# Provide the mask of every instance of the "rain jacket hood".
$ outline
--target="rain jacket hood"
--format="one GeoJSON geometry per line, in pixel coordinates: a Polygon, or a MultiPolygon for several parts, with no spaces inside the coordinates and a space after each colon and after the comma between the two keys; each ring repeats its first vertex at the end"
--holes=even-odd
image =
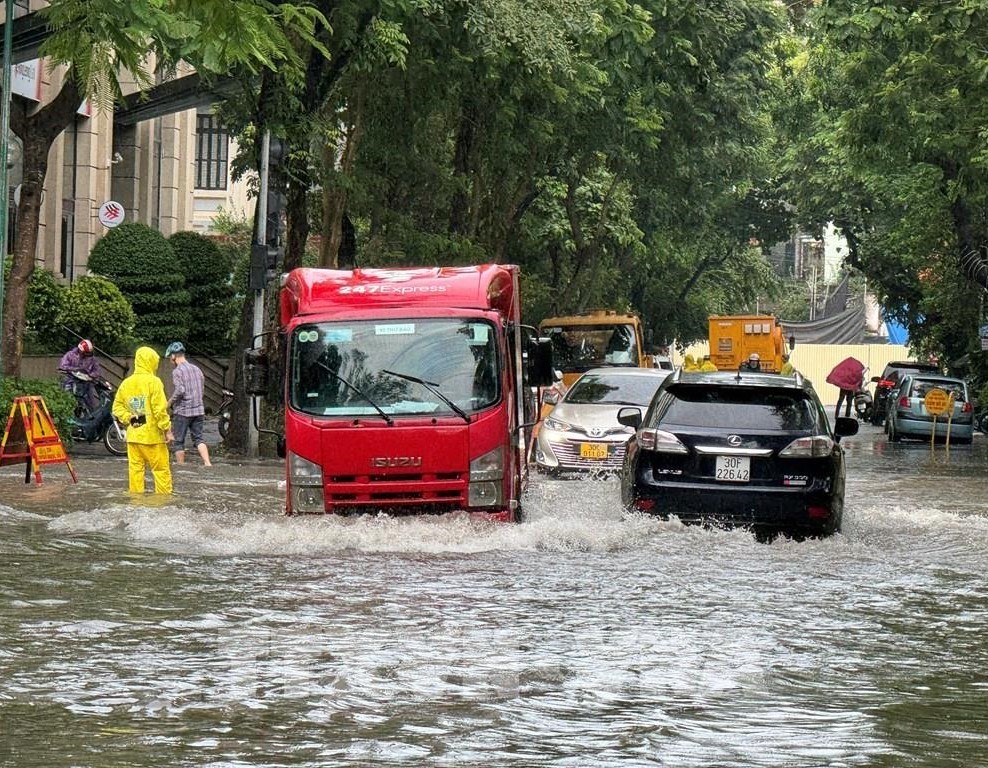
{"type": "Polygon", "coordinates": [[[148,373],[153,375],[157,373],[160,361],[160,357],[154,349],[149,347],[139,347],[135,354],[135,373],[148,373]]]}

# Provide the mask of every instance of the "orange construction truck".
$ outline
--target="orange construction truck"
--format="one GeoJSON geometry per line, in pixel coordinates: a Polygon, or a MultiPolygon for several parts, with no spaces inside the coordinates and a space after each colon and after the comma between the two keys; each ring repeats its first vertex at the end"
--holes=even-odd
{"type": "MultiPolygon", "coordinates": [[[[779,373],[784,363],[783,355],[787,353],[786,340],[783,335],[783,330],[773,315],[737,315],[733,316],[709,316],[709,341],[710,359],[719,370],[736,371],[753,352],[759,354],[762,371],[779,373]]],[[[790,348],[793,342],[790,338],[790,348]]]]}
{"type": "Polygon", "coordinates": [[[549,338],[552,344],[554,365],[563,374],[563,385],[566,389],[583,373],[593,368],[614,366],[637,367],[652,367],[651,355],[646,355],[642,322],[638,316],[606,309],[596,309],[583,314],[545,318],[539,325],[539,336],[549,338]]]}

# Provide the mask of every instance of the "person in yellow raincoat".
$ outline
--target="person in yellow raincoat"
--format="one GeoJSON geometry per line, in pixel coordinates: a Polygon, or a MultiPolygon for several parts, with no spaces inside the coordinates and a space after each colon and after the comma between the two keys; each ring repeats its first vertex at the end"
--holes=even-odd
{"type": "Polygon", "coordinates": [[[790,360],[790,356],[787,354],[782,354],[783,365],[779,373],[784,376],[793,376],[795,373],[795,369],[790,360]]]}
{"type": "Polygon", "coordinates": [[[714,372],[719,371],[717,367],[710,359],[710,355],[704,355],[699,370],[703,372],[714,372]]]}
{"type": "Polygon", "coordinates": [[[692,354],[686,354],[684,360],[682,368],[684,372],[698,371],[699,367],[695,359],[692,354]]]}
{"type": "Polygon", "coordinates": [[[171,494],[173,489],[168,444],[174,441],[163,383],[156,374],[160,359],[158,353],[150,347],[141,347],[136,350],[134,373],[123,380],[115,395],[112,410],[113,416],[127,427],[127,446],[129,477],[129,490],[134,493],[145,493],[145,469],[150,467],[154,480],[155,494],[171,494]]]}

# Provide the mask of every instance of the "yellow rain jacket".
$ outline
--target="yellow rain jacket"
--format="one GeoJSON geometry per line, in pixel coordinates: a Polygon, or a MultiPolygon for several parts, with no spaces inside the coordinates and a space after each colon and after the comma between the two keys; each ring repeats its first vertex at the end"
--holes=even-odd
{"type": "Polygon", "coordinates": [[[135,354],[135,372],[124,379],[116,393],[112,409],[113,416],[127,428],[127,442],[146,445],[167,443],[166,434],[172,427],[167,408],[167,400],[162,381],[156,374],[160,359],[158,353],[150,347],[139,347],[135,354]],[[145,422],[134,427],[132,419],[142,420],[145,422]]]}

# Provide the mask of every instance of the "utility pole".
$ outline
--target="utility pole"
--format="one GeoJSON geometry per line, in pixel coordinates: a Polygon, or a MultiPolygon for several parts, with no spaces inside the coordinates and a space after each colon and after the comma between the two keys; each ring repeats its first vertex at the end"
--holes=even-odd
{"type": "Polygon", "coordinates": [[[0,380],[3,379],[4,364],[2,352],[3,307],[5,295],[3,268],[8,249],[8,223],[9,201],[8,164],[10,138],[9,131],[11,101],[12,53],[13,0],[6,0],[3,49],[2,100],[0,107],[0,380]]]}
{"type": "MultiPolygon", "coordinates": [[[[263,135],[261,148],[259,188],[257,207],[257,226],[255,247],[267,249],[267,241],[270,131],[266,130],[263,135]]],[[[263,331],[264,317],[264,289],[262,280],[260,285],[254,284],[253,335],[255,341],[263,331]]],[[[248,424],[248,455],[253,458],[259,455],[259,433],[253,416],[259,413],[259,397],[255,395],[251,397],[251,417],[248,424]]]]}

